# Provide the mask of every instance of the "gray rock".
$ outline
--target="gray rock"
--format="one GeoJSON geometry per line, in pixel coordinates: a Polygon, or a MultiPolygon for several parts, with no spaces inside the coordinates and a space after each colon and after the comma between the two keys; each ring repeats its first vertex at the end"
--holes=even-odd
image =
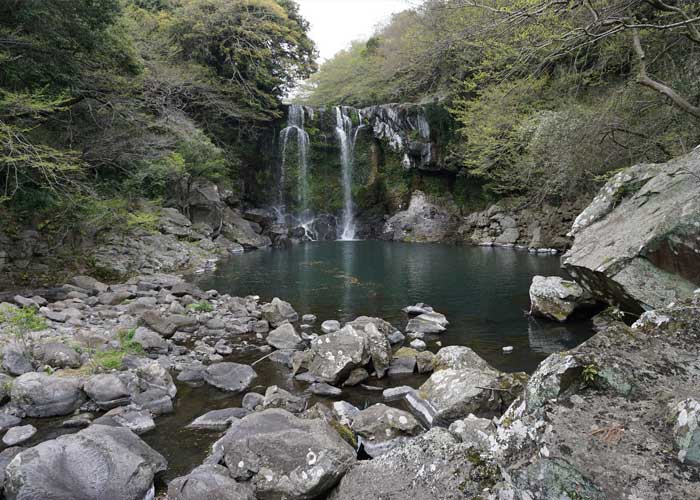
{"type": "Polygon", "coordinates": [[[111,374],[99,374],[93,376],[85,382],[83,389],[90,399],[94,401],[100,409],[108,410],[120,406],[129,404],[130,400],[130,393],[125,384],[118,376],[111,374]]]}
{"type": "Polygon", "coordinates": [[[157,389],[162,391],[167,394],[173,399],[177,393],[177,389],[170,374],[159,362],[155,361],[142,362],[140,361],[136,370],[141,390],[157,389]]]}
{"type": "Polygon", "coordinates": [[[258,406],[262,407],[264,400],[264,396],[261,394],[253,392],[249,392],[244,396],[242,400],[242,407],[251,411],[255,411],[258,406]]]}
{"type": "Polygon", "coordinates": [[[433,308],[423,303],[418,303],[412,306],[408,306],[403,309],[404,312],[410,316],[417,316],[422,314],[434,312],[433,308]]]}
{"type": "Polygon", "coordinates": [[[392,360],[388,371],[390,376],[412,375],[416,369],[416,358],[414,357],[400,356],[402,357],[396,357],[392,360]]]}
{"type": "Polygon", "coordinates": [[[99,302],[104,305],[114,306],[118,305],[127,300],[134,298],[134,294],[125,290],[120,291],[101,293],[98,297],[99,302]]]}
{"type": "Polygon", "coordinates": [[[213,364],[209,366],[204,373],[204,380],[211,385],[227,392],[238,393],[245,392],[252,384],[256,380],[257,375],[253,368],[247,365],[227,362],[213,364]]]}
{"type": "Polygon", "coordinates": [[[315,383],[310,386],[310,390],[312,394],[321,396],[334,397],[338,397],[342,395],[342,390],[340,389],[325,383],[315,383]]]}
{"type": "Polygon", "coordinates": [[[10,342],[3,347],[2,358],[2,367],[11,375],[22,375],[33,371],[34,369],[29,356],[24,347],[20,343],[14,342],[10,342]]]}
{"type": "Polygon", "coordinates": [[[59,311],[55,311],[46,307],[41,307],[40,311],[48,320],[60,323],[65,323],[69,318],[67,314],[63,312],[59,311]]]}
{"type": "Polygon", "coordinates": [[[10,396],[13,378],[8,375],[4,373],[0,373],[0,404],[4,403],[10,396]]]}
{"type": "Polygon", "coordinates": [[[531,304],[531,314],[544,317],[552,320],[562,322],[566,321],[577,308],[584,305],[591,305],[590,295],[580,286],[575,282],[565,280],[559,277],[552,277],[534,276],[529,292],[531,304]]]}
{"type": "Polygon", "coordinates": [[[418,339],[414,339],[410,344],[410,347],[418,351],[424,351],[427,347],[426,343],[422,340],[418,339]]]}
{"type": "Polygon", "coordinates": [[[80,355],[74,349],[61,343],[55,342],[50,342],[42,344],[35,348],[34,354],[36,359],[42,363],[50,366],[54,368],[79,368],[81,365],[80,355]]]}
{"type": "Polygon", "coordinates": [[[209,412],[199,417],[187,426],[189,428],[210,430],[219,431],[223,431],[229,428],[232,423],[248,415],[250,411],[243,408],[226,408],[228,409],[214,410],[209,412]]]}
{"type": "Polygon", "coordinates": [[[444,318],[444,316],[437,313],[424,313],[410,320],[406,327],[406,332],[410,334],[436,334],[444,332],[446,329],[447,322],[444,318]]]}
{"type": "Polygon", "coordinates": [[[383,404],[376,404],[363,410],[353,418],[351,428],[360,438],[361,443],[366,453],[374,458],[384,454],[398,445],[408,437],[420,434],[424,430],[417,420],[410,414],[402,410],[391,408],[383,404]]]}
{"type": "Polygon", "coordinates": [[[495,435],[496,429],[491,419],[479,418],[471,414],[464,419],[455,421],[449,427],[450,432],[456,436],[464,443],[469,446],[481,451],[485,451],[489,450],[491,436],[495,435]]]}
{"type": "Polygon", "coordinates": [[[5,495],[12,499],[32,499],[53,500],[78,499],[143,500],[152,488],[155,474],[166,469],[166,460],[126,428],[93,425],[75,434],[66,435],[42,443],[17,455],[6,468],[5,495]]]}
{"type": "Polygon", "coordinates": [[[267,338],[267,343],[276,349],[285,350],[295,350],[299,349],[303,346],[303,342],[300,336],[296,332],[293,326],[289,323],[283,323],[281,326],[270,332],[267,338]]]}
{"type": "Polygon", "coordinates": [[[673,433],[675,445],[678,450],[678,458],[680,462],[686,462],[693,465],[700,465],[700,402],[693,399],[687,399],[677,404],[674,409],[673,414],[674,419],[673,426],[673,433]]]}
{"type": "Polygon", "coordinates": [[[641,164],[627,169],[613,176],[601,190],[591,204],[576,219],[571,232],[574,238],[573,246],[563,259],[563,265],[572,277],[599,300],[636,312],[661,307],[684,298],[692,298],[694,290],[698,288],[698,265],[700,206],[698,195],[700,168],[700,152],[697,148],[690,153],[663,164],[641,164]]]}
{"type": "Polygon", "coordinates": [[[0,452],[0,488],[4,488],[5,481],[6,477],[5,471],[6,467],[12,460],[16,456],[27,448],[21,447],[10,447],[0,452]]]}
{"type": "Polygon", "coordinates": [[[361,368],[356,368],[351,371],[348,377],[343,384],[344,387],[353,387],[358,385],[366,381],[370,376],[366,369],[359,367],[361,368]]]}
{"type": "Polygon", "coordinates": [[[33,425],[26,425],[24,426],[19,426],[13,427],[6,432],[2,440],[5,445],[9,447],[21,444],[29,440],[36,434],[37,430],[33,425]]]}
{"type": "Polygon", "coordinates": [[[416,356],[416,367],[419,374],[425,374],[430,373],[434,371],[435,356],[432,352],[428,351],[421,351],[416,356]]]}
{"type": "Polygon", "coordinates": [[[168,350],[168,344],[163,337],[149,328],[143,327],[138,327],[135,332],[132,340],[143,347],[146,352],[151,352],[161,354],[167,354],[168,350]]]}
{"type": "Polygon", "coordinates": [[[146,326],[166,338],[171,337],[177,329],[177,325],[172,321],[170,321],[170,317],[163,314],[156,310],[150,310],[145,312],[141,316],[141,322],[146,326]]]}
{"type": "Polygon", "coordinates": [[[413,191],[408,209],[397,213],[386,222],[383,231],[383,238],[398,241],[425,242],[442,242],[448,240],[456,231],[459,220],[457,216],[458,211],[456,207],[441,207],[430,202],[425,194],[420,191],[413,191]]]}
{"type": "Polygon", "coordinates": [[[302,323],[309,325],[313,325],[317,320],[316,316],[312,314],[306,314],[302,316],[302,323]]]}
{"type": "Polygon", "coordinates": [[[221,234],[229,240],[240,244],[246,249],[254,249],[267,247],[271,246],[272,242],[268,236],[264,236],[256,233],[250,222],[242,218],[239,212],[226,208],[223,212],[223,219],[221,227],[221,234]]]}
{"type": "Polygon", "coordinates": [[[22,375],[14,380],[11,395],[12,403],[24,411],[30,417],[41,417],[60,416],[70,414],[78,408],[82,402],[81,380],[75,378],[51,376],[44,373],[37,373],[33,372],[22,375]]]}
{"type": "Polygon", "coordinates": [[[351,404],[345,401],[338,401],[333,403],[332,410],[334,415],[339,422],[344,425],[350,426],[353,420],[360,412],[360,410],[351,404]]]}
{"type": "Polygon", "coordinates": [[[127,407],[118,407],[108,412],[102,417],[95,422],[100,423],[103,419],[110,418],[119,425],[128,429],[138,435],[143,434],[154,429],[156,425],[150,412],[146,410],[139,410],[127,407]]]}
{"type": "Polygon", "coordinates": [[[457,370],[466,369],[489,370],[494,370],[484,359],[479,356],[471,349],[465,346],[449,346],[440,349],[436,354],[434,362],[434,370],[451,369],[457,370]]]}
{"type": "Polygon", "coordinates": [[[404,399],[407,394],[415,391],[416,390],[409,386],[400,386],[392,388],[385,389],[382,394],[384,401],[389,402],[398,401],[404,399]]]}
{"type": "Polygon", "coordinates": [[[422,398],[430,402],[438,411],[436,418],[445,425],[466,417],[471,414],[483,417],[493,417],[501,414],[504,409],[500,397],[499,373],[494,371],[483,371],[475,369],[464,369],[460,370],[446,369],[435,372],[420,388],[418,392],[422,398]],[[490,391],[491,386],[499,391],[490,391]]]}
{"type": "Polygon", "coordinates": [[[486,485],[491,485],[500,479],[497,467],[493,473],[466,458],[470,455],[468,448],[459,442],[445,429],[435,428],[424,434],[413,439],[407,440],[387,453],[373,460],[357,462],[330,496],[329,500],[381,499],[394,500],[404,499],[408,497],[423,500],[462,500],[466,498],[477,498],[481,496],[486,485]],[[488,472],[483,484],[480,479],[488,472]]]}
{"type": "Polygon", "coordinates": [[[256,500],[252,486],[246,483],[240,483],[231,478],[226,468],[220,465],[212,464],[206,464],[196,468],[188,475],[174,479],[168,484],[168,499],[173,500],[256,500]]]}
{"type": "Polygon", "coordinates": [[[303,398],[292,394],[276,386],[271,386],[267,388],[262,405],[263,409],[269,409],[274,408],[287,410],[292,413],[300,413],[306,409],[307,401],[303,398]]]}
{"type": "Polygon", "coordinates": [[[17,416],[6,413],[0,413],[0,432],[6,431],[6,430],[19,425],[21,422],[21,418],[17,417],[17,416]]]}
{"type": "Polygon", "coordinates": [[[332,333],[338,331],[341,327],[340,323],[336,320],[327,320],[322,323],[321,327],[322,333],[327,334],[332,333]]]}
{"type": "Polygon", "coordinates": [[[74,276],[70,281],[71,284],[89,292],[91,294],[96,294],[103,293],[108,291],[108,286],[105,284],[91,277],[87,276],[74,276]]]}
{"type": "Polygon", "coordinates": [[[298,314],[289,303],[278,298],[274,298],[271,303],[265,304],[262,307],[262,313],[263,317],[268,323],[274,327],[277,327],[281,325],[285,322],[294,322],[298,321],[298,314]]]}
{"type": "Polygon", "coordinates": [[[169,395],[162,390],[155,388],[133,395],[131,400],[132,402],[131,406],[135,409],[140,410],[146,410],[155,416],[157,416],[172,413],[174,409],[172,399],[169,395]]]}
{"type": "Polygon", "coordinates": [[[285,498],[291,500],[299,500],[321,497],[332,488],[355,461],[355,451],[324,421],[315,419],[309,420],[301,419],[283,410],[273,409],[252,414],[233,424],[231,428],[215,447],[222,451],[224,461],[234,479],[247,480],[255,487],[257,498],[285,498]]]}

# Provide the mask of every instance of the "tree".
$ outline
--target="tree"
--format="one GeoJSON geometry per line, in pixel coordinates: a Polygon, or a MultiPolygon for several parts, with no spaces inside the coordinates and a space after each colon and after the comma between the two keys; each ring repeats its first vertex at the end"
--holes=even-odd
{"type": "Polygon", "coordinates": [[[299,16],[297,4],[290,0],[187,0],[175,12],[175,20],[171,30],[179,58],[208,68],[211,72],[216,85],[235,93],[240,103],[269,116],[277,116],[277,108],[281,97],[294,87],[299,79],[307,78],[315,69],[315,46],[307,35],[309,24],[299,16]]]}

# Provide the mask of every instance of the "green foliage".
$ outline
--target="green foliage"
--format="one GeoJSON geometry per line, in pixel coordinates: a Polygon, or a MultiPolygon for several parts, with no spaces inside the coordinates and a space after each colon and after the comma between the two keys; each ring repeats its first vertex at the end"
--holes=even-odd
{"type": "Polygon", "coordinates": [[[241,104],[255,111],[268,114],[275,110],[281,97],[295,85],[296,80],[307,77],[315,68],[315,51],[313,43],[307,36],[308,24],[300,17],[296,3],[285,0],[188,0],[176,12],[170,32],[182,60],[205,66],[211,71],[215,84],[224,85],[234,94],[241,104]]]}
{"type": "Polygon", "coordinates": [[[187,308],[194,312],[201,313],[205,313],[212,312],[214,309],[213,305],[207,301],[201,301],[196,303],[190,304],[187,308]]]}
{"type": "Polygon", "coordinates": [[[599,375],[600,371],[599,367],[594,363],[585,366],[582,373],[582,379],[586,385],[591,385],[595,382],[599,375]]]}
{"type": "Polygon", "coordinates": [[[124,357],[129,354],[140,356],[144,356],[144,351],[141,345],[133,341],[136,329],[130,329],[119,332],[118,336],[120,344],[120,349],[114,349],[103,351],[95,352],[92,357],[92,362],[95,366],[104,370],[119,370],[122,366],[124,357]]]}
{"type": "Polygon", "coordinates": [[[24,341],[28,333],[34,331],[39,331],[45,329],[47,325],[45,318],[39,315],[36,308],[30,307],[24,308],[4,308],[0,309],[0,325],[4,325],[6,331],[16,336],[19,340],[24,341]]]}

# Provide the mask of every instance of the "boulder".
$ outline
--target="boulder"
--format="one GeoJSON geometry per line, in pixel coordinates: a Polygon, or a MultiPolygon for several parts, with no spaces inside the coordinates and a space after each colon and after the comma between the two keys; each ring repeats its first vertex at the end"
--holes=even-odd
{"type": "Polygon", "coordinates": [[[277,408],[286,410],[292,413],[300,413],[306,409],[307,401],[303,398],[292,394],[287,391],[282,389],[277,386],[271,386],[267,388],[262,404],[263,409],[277,408]]]}
{"type": "Polygon", "coordinates": [[[253,488],[248,483],[240,483],[231,478],[226,468],[220,465],[212,464],[206,464],[196,468],[188,475],[174,479],[168,484],[168,500],[256,500],[253,488]]]}
{"type": "Polygon", "coordinates": [[[341,327],[340,323],[336,320],[327,320],[322,323],[321,327],[322,333],[327,334],[332,333],[338,331],[341,327]]]}
{"type": "Polygon", "coordinates": [[[50,500],[83,499],[142,500],[152,491],[155,474],[166,469],[166,460],[126,428],[93,425],[75,434],[66,435],[44,442],[15,456],[6,469],[5,493],[8,499],[35,499],[50,500]]]}
{"type": "Polygon", "coordinates": [[[360,438],[360,442],[367,454],[373,458],[384,454],[399,444],[408,437],[420,434],[424,430],[417,420],[410,414],[402,410],[397,409],[378,403],[363,410],[354,417],[350,427],[360,438]]]}
{"type": "Polygon", "coordinates": [[[404,211],[398,212],[386,222],[383,231],[383,238],[398,241],[423,242],[442,242],[450,239],[457,229],[458,224],[457,209],[450,204],[447,208],[439,206],[429,201],[427,195],[420,191],[414,191],[408,208],[404,211]]]}
{"type": "Polygon", "coordinates": [[[272,243],[269,237],[258,234],[252,226],[251,223],[243,218],[238,211],[227,208],[223,212],[223,219],[221,227],[221,234],[232,242],[238,243],[248,250],[269,247],[272,243]]]}
{"type": "Polygon", "coordinates": [[[284,350],[297,350],[303,346],[303,341],[294,328],[290,323],[285,323],[270,332],[266,340],[268,344],[277,349],[284,350]]]}
{"type": "Polygon", "coordinates": [[[578,307],[592,305],[591,297],[583,288],[573,281],[567,281],[560,277],[551,277],[535,276],[529,290],[531,305],[530,313],[556,321],[563,322],[567,320],[578,307]]]}
{"type": "Polygon", "coordinates": [[[258,498],[285,498],[289,500],[299,500],[321,497],[334,487],[355,460],[355,451],[325,421],[318,419],[301,419],[284,410],[272,409],[252,414],[234,423],[227,433],[215,446],[215,452],[219,450],[231,476],[238,481],[248,481],[255,489],[258,498]]]}
{"type": "Polygon", "coordinates": [[[91,377],[85,383],[83,389],[90,399],[96,403],[98,407],[104,410],[107,410],[130,403],[130,393],[122,379],[116,375],[112,374],[99,374],[91,377]]]}
{"type": "Polygon", "coordinates": [[[60,416],[69,414],[76,410],[82,403],[82,380],[74,378],[51,376],[44,373],[31,372],[20,376],[14,380],[11,392],[11,401],[31,417],[41,417],[60,416]]]}
{"type": "Polygon", "coordinates": [[[271,302],[262,306],[262,312],[263,318],[267,321],[274,327],[278,327],[285,322],[294,322],[298,321],[298,314],[289,303],[275,297],[271,302]]]}
{"type": "Polygon", "coordinates": [[[425,313],[410,319],[406,327],[406,331],[409,335],[414,334],[420,334],[420,336],[427,334],[436,334],[444,332],[448,323],[444,315],[432,312],[434,313],[425,313]]]}
{"type": "Polygon", "coordinates": [[[664,306],[684,298],[691,298],[700,284],[700,267],[697,255],[700,250],[700,198],[697,191],[700,186],[700,147],[690,153],[663,164],[641,164],[627,169],[613,176],[601,190],[593,201],[577,218],[571,231],[574,241],[572,247],[563,258],[563,266],[576,281],[593,294],[594,298],[636,313],[664,306]]]}
{"type": "Polygon", "coordinates": [[[4,346],[2,353],[2,365],[6,372],[11,375],[22,375],[33,371],[34,369],[29,356],[24,346],[17,342],[10,342],[4,346]]]}
{"type": "Polygon", "coordinates": [[[82,275],[73,277],[70,281],[71,284],[77,287],[87,291],[89,293],[94,295],[106,292],[108,291],[108,286],[105,284],[89,276],[84,276],[82,275]]]}
{"type": "Polygon", "coordinates": [[[173,412],[173,404],[172,399],[163,389],[153,388],[139,393],[132,396],[131,401],[131,406],[137,410],[146,410],[155,416],[171,413],[173,412]]]}
{"type": "Polygon", "coordinates": [[[357,462],[343,478],[338,486],[328,498],[334,500],[378,499],[397,500],[408,498],[424,500],[462,500],[466,498],[482,498],[484,488],[490,487],[500,480],[500,474],[497,467],[491,467],[479,459],[468,459],[473,455],[467,447],[459,441],[445,429],[435,428],[413,439],[407,440],[387,453],[372,460],[357,462]]]}
{"type": "Polygon", "coordinates": [[[33,425],[26,425],[24,426],[19,426],[13,427],[7,431],[3,437],[2,442],[9,447],[18,445],[24,443],[36,434],[37,430],[33,425]]]}
{"type": "Polygon", "coordinates": [[[502,387],[500,383],[500,373],[492,370],[486,371],[471,368],[458,370],[446,369],[435,372],[419,389],[419,395],[433,405],[437,410],[436,421],[443,425],[448,425],[457,420],[467,417],[470,413],[482,417],[490,418],[501,414],[507,407],[502,398],[502,387]]]}
{"type": "Polygon", "coordinates": [[[134,293],[124,290],[118,291],[101,293],[98,297],[99,302],[104,305],[113,306],[118,305],[127,300],[134,298],[134,293]]]}
{"type": "Polygon", "coordinates": [[[118,407],[111,410],[94,422],[97,424],[104,424],[111,425],[112,423],[126,428],[138,435],[143,434],[152,430],[156,427],[155,421],[153,420],[153,416],[149,410],[140,410],[130,407],[118,407]]]}
{"type": "Polygon", "coordinates": [[[156,310],[151,310],[144,312],[141,316],[141,323],[166,338],[171,337],[177,329],[176,323],[170,320],[168,316],[156,310]]]}
{"type": "Polygon", "coordinates": [[[226,362],[211,364],[204,373],[204,380],[211,385],[227,392],[238,393],[245,392],[257,378],[256,372],[248,365],[226,362]]]}
{"type": "Polygon", "coordinates": [[[436,353],[434,363],[434,370],[451,369],[457,370],[466,369],[489,370],[494,370],[491,366],[471,349],[465,346],[450,346],[442,348],[436,353]]]}
{"type": "Polygon", "coordinates": [[[367,365],[371,359],[377,373],[381,377],[387,370],[392,359],[391,347],[386,337],[372,323],[368,323],[361,331],[348,324],[339,331],[322,336],[312,342],[308,367],[310,373],[321,381],[335,385],[347,379],[353,369],[367,365]]]}
{"type": "Polygon", "coordinates": [[[138,377],[140,386],[143,391],[154,389],[161,390],[173,399],[177,393],[177,389],[169,372],[157,361],[148,361],[144,362],[140,361],[136,369],[136,373],[138,377]]]}
{"type": "Polygon", "coordinates": [[[145,327],[138,327],[135,332],[132,341],[137,344],[138,344],[147,352],[152,352],[156,353],[167,354],[168,350],[168,344],[162,336],[150,329],[145,327]]]}

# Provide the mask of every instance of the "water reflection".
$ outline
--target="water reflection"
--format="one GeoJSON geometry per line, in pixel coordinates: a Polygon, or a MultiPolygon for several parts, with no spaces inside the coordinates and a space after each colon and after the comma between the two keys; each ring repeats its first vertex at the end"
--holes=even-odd
{"type": "MultiPolygon", "coordinates": [[[[258,294],[266,301],[276,296],[291,302],[299,312],[317,314],[320,322],[327,319],[351,320],[360,315],[380,316],[402,329],[407,321],[401,308],[416,302],[426,302],[448,316],[452,326],[438,338],[443,345],[459,344],[471,347],[500,369],[532,371],[548,353],[577,345],[591,335],[590,324],[582,323],[562,326],[547,322],[529,320],[525,313],[529,307],[528,289],[533,275],[557,275],[561,273],[559,259],[553,256],[534,255],[509,249],[423,245],[370,241],[322,242],[299,245],[287,250],[260,251],[235,257],[228,263],[222,263],[214,274],[196,277],[202,287],[236,295],[258,294]],[[501,350],[504,345],[513,345],[516,352],[505,357],[501,350]]],[[[434,350],[436,337],[427,343],[434,350]]]]}

